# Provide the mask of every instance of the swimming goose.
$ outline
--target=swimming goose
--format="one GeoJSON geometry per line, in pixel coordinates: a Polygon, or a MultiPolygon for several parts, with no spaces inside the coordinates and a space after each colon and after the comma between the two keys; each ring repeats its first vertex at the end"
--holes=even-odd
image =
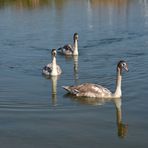
{"type": "Polygon", "coordinates": [[[117,65],[117,73],[116,88],[114,93],[113,93],[109,90],[100,85],[89,83],[85,83],[80,85],[74,86],[63,86],[63,88],[69,92],[71,94],[75,95],[77,97],[88,97],[93,98],[91,97],[100,98],[120,98],[122,95],[121,89],[122,73],[122,69],[126,69],[124,70],[128,71],[128,66],[126,62],[124,61],[119,61],[117,65]]]}
{"type": "Polygon", "coordinates": [[[74,41],[73,46],[69,44],[64,45],[64,46],[59,48],[58,51],[58,53],[66,55],[78,55],[78,33],[74,33],[73,39],[74,41]]]}
{"type": "Polygon", "coordinates": [[[52,49],[52,53],[51,51],[52,57],[52,63],[47,64],[43,69],[42,72],[44,74],[47,76],[56,76],[61,74],[62,72],[62,71],[59,65],[57,65],[56,60],[56,49],[52,49]]]}

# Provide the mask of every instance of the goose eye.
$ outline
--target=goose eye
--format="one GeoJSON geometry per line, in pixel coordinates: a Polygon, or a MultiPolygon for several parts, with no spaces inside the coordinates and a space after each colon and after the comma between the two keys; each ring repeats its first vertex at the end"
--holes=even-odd
{"type": "Polygon", "coordinates": [[[126,67],[126,63],[122,63],[123,68],[125,65],[126,67]]]}

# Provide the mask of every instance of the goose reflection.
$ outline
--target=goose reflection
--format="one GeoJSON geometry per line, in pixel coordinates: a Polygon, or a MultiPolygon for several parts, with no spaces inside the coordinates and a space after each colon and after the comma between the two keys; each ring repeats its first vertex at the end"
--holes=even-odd
{"type": "Polygon", "coordinates": [[[121,104],[122,106],[121,98],[115,98],[117,99],[113,99],[114,104],[115,104],[116,111],[116,115],[117,119],[116,117],[117,122],[118,134],[118,135],[120,138],[124,138],[127,134],[128,129],[128,125],[123,123],[122,120],[122,113],[121,104]]]}
{"type": "Polygon", "coordinates": [[[74,84],[77,85],[79,84],[79,80],[78,67],[78,57],[80,57],[76,55],[74,56],[65,56],[65,60],[68,62],[74,62],[72,63],[73,65],[73,72],[74,80],[74,84]]]}
{"type": "Polygon", "coordinates": [[[110,99],[98,98],[90,98],[92,99],[83,97],[78,98],[73,96],[74,95],[68,94],[66,94],[65,97],[71,98],[73,100],[77,102],[82,104],[93,105],[103,105],[108,102],[113,102],[115,104],[116,114],[117,130],[117,134],[119,138],[125,138],[127,134],[128,129],[128,125],[123,123],[122,120],[122,110],[121,108],[122,102],[121,98],[110,99]]]}
{"type": "Polygon", "coordinates": [[[54,106],[58,105],[57,104],[57,84],[58,76],[52,76],[51,79],[51,104],[54,106]]]}
{"type": "Polygon", "coordinates": [[[83,97],[79,97],[79,98],[73,95],[68,93],[68,94],[63,95],[67,98],[71,98],[70,99],[75,101],[81,104],[94,105],[95,106],[99,105],[103,105],[108,102],[112,100],[113,99],[107,98],[109,99],[104,98],[106,99],[102,98],[95,98],[83,97]]]}
{"type": "Polygon", "coordinates": [[[74,77],[75,85],[77,85],[79,80],[78,69],[78,56],[73,56],[74,70],[74,77]]]}

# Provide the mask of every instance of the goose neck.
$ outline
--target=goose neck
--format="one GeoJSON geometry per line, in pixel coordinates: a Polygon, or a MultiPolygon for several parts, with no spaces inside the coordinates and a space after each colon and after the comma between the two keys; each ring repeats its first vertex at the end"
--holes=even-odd
{"type": "Polygon", "coordinates": [[[54,55],[52,62],[52,75],[57,75],[57,70],[56,57],[54,55]]]}
{"type": "Polygon", "coordinates": [[[117,67],[117,72],[116,85],[114,96],[116,98],[120,98],[122,96],[121,85],[122,77],[121,73],[121,69],[117,67]]]}
{"type": "Polygon", "coordinates": [[[74,50],[73,55],[78,55],[78,40],[74,40],[74,50]]]}

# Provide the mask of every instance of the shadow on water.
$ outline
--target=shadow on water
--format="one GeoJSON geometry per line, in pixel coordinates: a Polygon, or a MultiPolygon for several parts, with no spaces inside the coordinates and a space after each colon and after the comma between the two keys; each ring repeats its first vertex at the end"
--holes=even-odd
{"type": "Polygon", "coordinates": [[[99,105],[103,105],[108,102],[113,102],[115,106],[116,114],[117,131],[117,134],[119,138],[125,138],[127,136],[128,128],[128,124],[123,123],[122,118],[122,107],[121,109],[122,103],[122,99],[120,98],[111,99],[97,98],[92,98],[80,97],[78,98],[70,94],[65,94],[64,97],[66,98],[70,98],[72,100],[84,105],[84,104],[87,105],[93,105],[97,106],[99,105]]]}

